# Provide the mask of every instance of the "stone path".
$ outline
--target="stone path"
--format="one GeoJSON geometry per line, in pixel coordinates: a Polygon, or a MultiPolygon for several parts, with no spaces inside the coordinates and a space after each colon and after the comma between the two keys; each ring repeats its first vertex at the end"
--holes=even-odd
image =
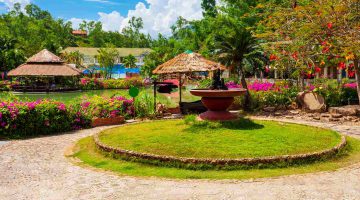
{"type": "Polygon", "coordinates": [[[0,146],[2,146],[8,143],[7,141],[0,141],[0,146]]]}
{"type": "MultiPolygon", "coordinates": [[[[219,181],[197,180],[173,180],[150,178],[123,177],[112,174],[75,166],[64,157],[65,150],[80,138],[96,133],[105,128],[95,128],[67,134],[10,142],[0,147],[0,199],[12,200],[25,199],[151,199],[322,199],[360,199],[360,163],[332,172],[324,172],[320,173],[241,181],[225,180],[219,181]]],[[[360,138],[360,126],[346,126],[327,124],[315,122],[304,122],[302,123],[327,127],[360,138]]]]}

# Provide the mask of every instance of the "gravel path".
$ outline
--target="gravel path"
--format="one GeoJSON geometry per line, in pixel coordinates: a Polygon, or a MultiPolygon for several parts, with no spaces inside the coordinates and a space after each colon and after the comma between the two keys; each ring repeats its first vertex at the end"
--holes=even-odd
{"type": "MultiPolygon", "coordinates": [[[[64,157],[64,151],[78,139],[95,133],[105,128],[95,128],[67,134],[10,142],[0,147],[0,199],[106,199],[360,199],[360,163],[350,167],[331,172],[324,172],[320,173],[241,181],[224,180],[220,181],[194,180],[171,180],[152,178],[145,178],[123,177],[107,173],[75,166],[64,157]]],[[[315,122],[301,122],[308,124],[332,128],[346,134],[360,138],[360,126],[347,126],[327,124],[315,122]]],[[[290,120],[282,120],[291,122],[290,120]]]]}

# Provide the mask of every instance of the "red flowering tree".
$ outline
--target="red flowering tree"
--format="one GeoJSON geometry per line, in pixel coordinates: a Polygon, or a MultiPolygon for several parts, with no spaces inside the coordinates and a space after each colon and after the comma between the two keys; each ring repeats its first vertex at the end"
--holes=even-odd
{"type": "MultiPolygon", "coordinates": [[[[298,69],[300,76],[309,76],[314,72],[319,71],[320,67],[328,66],[330,67],[337,66],[338,69],[347,69],[349,76],[356,76],[358,94],[360,99],[360,36],[360,0],[316,0],[312,1],[298,1],[297,5],[293,7],[278,7],[261,23],[266,27],[265,31],[257,36],[264,38],[274,44],[285,41],[287,43],[278,47],[270,44],[268,49],[279,53],[286,49],[288,53],[284,56],[286,61],[292,58],[294,63],[292,66],[298,69]]],[[[283,62],[281,57],[277,55],[279,57],[278,62],[283,62]]]]}

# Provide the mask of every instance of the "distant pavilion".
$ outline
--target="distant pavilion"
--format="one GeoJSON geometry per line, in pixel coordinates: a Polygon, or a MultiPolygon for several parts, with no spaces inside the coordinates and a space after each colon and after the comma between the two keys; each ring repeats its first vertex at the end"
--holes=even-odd
{"type": "Polygon", "coordinates": [[[78,88],[79,80],[80,76],[82,75],[80,70],[72,66],[67,64],[63,61],[57,56],[46,49],[45,49],[29,58],[26,62],[15,69],[11,70],[7,75],[12,78],[12,80],[20,81],[20,85],[18,85],[13,88],[15,91],[34,92],[51,92],[60,91],[75,90],[78,88]]]}

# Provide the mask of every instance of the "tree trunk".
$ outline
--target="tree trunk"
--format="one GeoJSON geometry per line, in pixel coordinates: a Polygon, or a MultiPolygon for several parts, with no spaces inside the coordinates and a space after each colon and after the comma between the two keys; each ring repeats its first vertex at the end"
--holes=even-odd
{"type": "Polygon", "coordinates": [[[356,79],[357,86],[357,90],[359,102],[359,106],[360,104],[360,68],[359,63],[360,65],[359,59],[357,56],[354,60],[355,75],[356,79]]]}
{"type": "Polygon", "coordinates": [[[245,74],[242,69],[242,67],[239,71],[240,78],[241,84],[243,87],[243,88],[247,90],[245,94],[245,98],[243,107],[244,111],[250,111],[251,109],[251,99],[250,92],[249,92],[245,76],[245,74]]]}

